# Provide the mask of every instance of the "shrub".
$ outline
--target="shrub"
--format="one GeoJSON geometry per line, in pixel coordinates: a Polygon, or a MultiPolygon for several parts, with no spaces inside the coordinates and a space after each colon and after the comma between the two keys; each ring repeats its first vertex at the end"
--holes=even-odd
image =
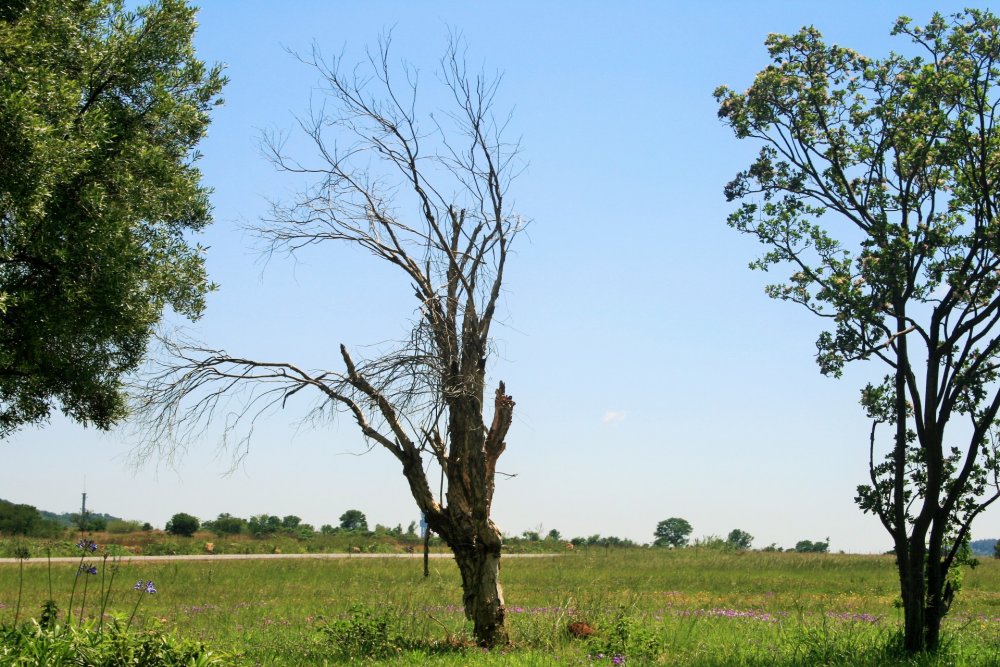
{"type": "Polygon", "coordinates": [[[216,519],[212,521],[206,521],[203,525],[204,528],[211,531],[219,536],[228,535],[237,535],[247,530],[247,521],[241,518],[232,516],[227,513],[220,513],[216,519]]]}
{"type": "Polygon", "coordinates": [[[394,616],[384,610],[375,610],[362,605],[351,607],[347,617],[332,622],[322,630],[336,656],[345,659],[352,659],[358,656],[375,659],[384,658],[396,654],[403,644],[401,636],[392,628],[394,616]]]}
{"type": "Polygon", "coordinates": [[[194,516],[184,513],[177,513],[167,523],[164,530],[169,534],[188,537],[193,536],[200,526],[199,520],[194,516]]]}
{"type": "Polygon", "coordinates": [[[142,528],[142,524],[138,521],[132,520],[113,520],[108,522],[106,530],[110,533],[115,534],[127,534],[135,532],[139,532],[142,528]]]}
{"type": "Polygon", "coordinates": [[[78,665],[141,665],[145,667],[186,667],[193,664],[202,667],[227,664],[227,656],[209,651],[201,643],[179,639],[156,630],[148,630],[141,633],[131,633],[114,621],[106,625],[102,633],[89,627],[77,628],[71,625],[57,625],[48,628],[35,622],[16,628],[8,628],[3,632],[4,664],[43,664],[37,661],[44,657],[44,664],[53,667],[68,667],[78,665]]]}

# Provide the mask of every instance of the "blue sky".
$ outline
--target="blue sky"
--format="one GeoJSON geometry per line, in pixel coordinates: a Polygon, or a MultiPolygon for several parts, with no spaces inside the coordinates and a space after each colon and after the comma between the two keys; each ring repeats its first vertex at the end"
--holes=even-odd
{"type": "MultiPolygon", "coordinates": [[[[493,518],[506,533],[555,528],[567,536],[601,533],[650,542],[657,521],[678,515],[692,522],[695,537],[746,529],[760,546],[831,537],[831,549],[874,553],[890,547],[878,520],[861,514],[852,501],[855,487],[866,479],[867,424],[857,403],[859,387],[883,369],[857,364],[840,381],[821,377],[812,358],[821,323],[790,304],[772,302],[762,293],[767,276],[747,270],[759,247],[727,227],[722,186],[748,163],[755,147],[738,143],[717,119],[712,90],[722,83],[742,90],[767,63],[765,36],[813,24],[830,40],[876,57],[908,46],[888,33],[900,13],[925,23],[933,11],[956,12],[962,3],[664,2],[284,2],[204,0],[197,43],[201,58],[225,63],[231,81],[202,148],[205,183],[214,188],[215,224],[204,236],[212,278],[222,286],[189,334],[232,353],[337,369],[339,342],[355,349],[404,335],[415,306],[405,284],[355,251],[334,247],[265,265],[241,227],[264,213],[267,198],[285,198],[288,186],[259,154],[261,130],[294,130],[294,114],[306,112],[318,75],[286,53],[318,46],[353,63],[391,27],[394,55],[419,67],[432,106],[436,64],[451,28],[465,35],[471,65],[504,73],[497,108],[514,110],[510,133],[521,140],[526,169],[511,188],[518,212],[533,221],[511,259],[491,379],[505,381],[518,406],[499,469],[517,477],[498,481],[493,518]]],[[[219,514],[296,514],[312,524],[334,523],[346,508],[362,509],[371,524],[404,525],[418,516],[395,460],[378,449],[367,454],[349,419],[310,427],[297,422],[312,403],[304,401],[260,423],[249,454],[230,476],[231,459],[210,432],[173,463],[153,460],[136,471],[128,467],[129,427],[104,435],[57,419],[43,428],[28,428],[5,442],[0,497],[62,512],[76,508],[85,483],[91,508],[160,525],[180,510],[207,519],[219,514]]],[[[1000,536],[1000,512],[993,510],[976,522],[976,537],[1000,536]]]]}

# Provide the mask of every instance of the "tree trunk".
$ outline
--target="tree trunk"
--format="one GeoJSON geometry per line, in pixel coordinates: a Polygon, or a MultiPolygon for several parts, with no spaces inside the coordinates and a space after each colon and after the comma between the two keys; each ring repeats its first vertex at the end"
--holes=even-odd
{"type": "Polygon", "coordinates": [[[942,549],[940,530],[932,529],[925,565],[927,581],[927,596],[924,617],[924,645],[926,651],[933,651],[938,648],[941,622],[947,610],[947,603],[944,598],[947,584],[947,571],[942,568],[941,548],[942,549]]]}
{"type": "Polygon", "coordinates": [[[462,576],[463,598],[466,617],[474,623],[474,635],[479,644],[486,647],[506,644],[509,640],[505,623],[506,611],[502,589],[499,581],[500,561],[500,544],[498,539],[496,544],[487,544],[482,541],[453,546],[453,551],[462,576]]]}
{"type": "MultiPolygon", "coordinates": [[[[901,554],[901,562],[906,561],[905,567],[900,567],[901,590],[903,603],[904,617],[904,647],[907,652],[913,654],[926,650],[925,639],[925,586],[926,582],[923,563],[915,564],[910,554],[901,554]]],[[[911,544],[910,552],[914,551],[911,544]]],[[[923,560],[922,554],[920,560],[923,560]]]]}

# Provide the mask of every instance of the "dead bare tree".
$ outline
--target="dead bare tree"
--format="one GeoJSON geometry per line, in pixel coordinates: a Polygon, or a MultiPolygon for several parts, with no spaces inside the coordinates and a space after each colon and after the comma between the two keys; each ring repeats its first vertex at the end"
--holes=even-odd
{"type": "Polygon", "coordinates": [[[484,391],[493,324],[511,243],[525,224],[509,210],[507,190],[516,169],[517,144],[502,140],[509,116],[499,119],[492,113],[499,79],[469,74],[459,39],[452,39],[441,63],[440,79],[448,91],[451,108],[424,128],[417,122],[417,71],[403,65],[400,87],[389,60],[389,38],[359,67],[346,74],[338,60],[326,60],[316,50],[301,59],[321,72],[325,104],[299,123],[315,148],[319,166],[310,166],[285,154],[283,141],[265,136],[265,150],[278,169],[313,181],[289,204],[276,203],[255,229],[270,254],[291,254],[327,242],[356,244],[404,273],[419,304],[411,337],[391,353],[357,362],[344,344],[339,347],[341,370],[308,370],[289,362],[241,358],[216,349],[171,343],[169,361],[152,372],[136,398],[145,420],[144,454],[179,445],[204,429],[226,402],[238,400],[235,419],[227,419],[226,434],[251,425],[265,410],[281,406],[302,390],[319,392],[321,410],[345,411],[356,421],[366,439],[397,457],[414,499],[431,527],[452,549],[462,576],[465,612],[481,645],[507,643],[504,600],[499,578],[502,535],[490,518],[497,461],[503,451],[515,404],[501,381],[495,392],[491,419],[485,418],[484,391]],[[447,486],[442,498],[435,498],[427,473],[440,467],[447,486]]]}

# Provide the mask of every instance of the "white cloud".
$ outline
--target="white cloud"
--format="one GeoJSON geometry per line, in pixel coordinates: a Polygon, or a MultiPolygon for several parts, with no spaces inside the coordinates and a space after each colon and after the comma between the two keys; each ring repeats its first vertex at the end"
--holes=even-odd
{"type": "Polygon", "coordinates": [[[600,421],[605,424],[623,421],[625,418],[627,413],[625,411],[617,410],[607,410],[600,421]]]}

